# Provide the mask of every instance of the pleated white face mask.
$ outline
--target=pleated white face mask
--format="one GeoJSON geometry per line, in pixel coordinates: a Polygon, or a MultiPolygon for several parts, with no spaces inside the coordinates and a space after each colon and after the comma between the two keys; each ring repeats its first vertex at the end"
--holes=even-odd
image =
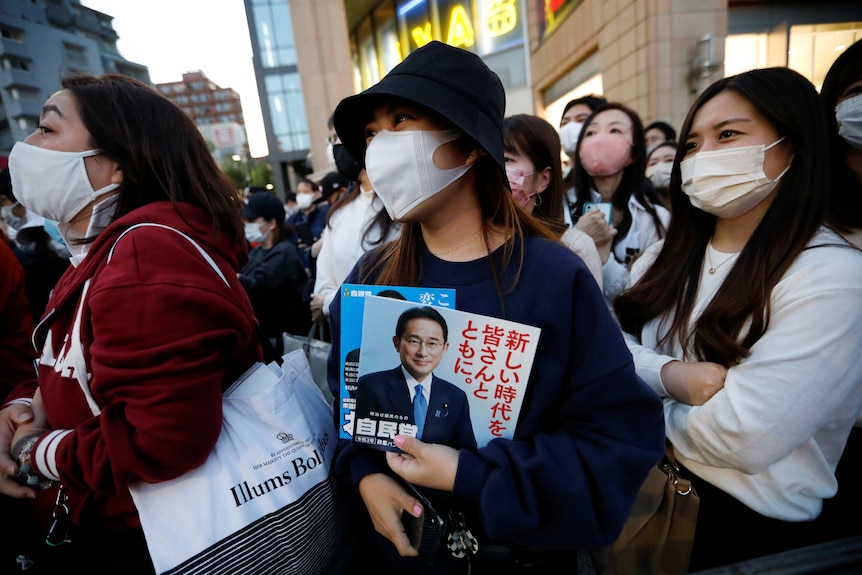
{"type": "Polygon", "coordinates": [[[19,141],[14,145],[9,157],[9,169],[14,193],[19,202],[33,212],[47,219],[60,223],[68,223],[89,204],[100,196],[118,188],[119,184],[110,184],[98,190],[94,190],[87,173],[84,158],[101,154],[102,150],[91,150],[80,152],[64,152],[42,148],[19,141]]]}
{"type": "Polygon", "coordinates": [[[372,186],[392,219],[400,220],[424,201],[434,196],[466,173],[473,164],[447,169],[438,168],[434,163],[434,155],[438,148],[463,136],[463,132],[457,129],[435,131],[429,130],[397,131],[382,130],[374,135],[366,151],[366,171],[372,186]]]}
{"type": "Polygon", "coordinates": [[[755,145],[722,150],[700,152],[689,158],[682,161],[680,165],[683,191],[688,195],[693,206],[721,218],[734,218],[745,213],[763,201],[773,190],[789,168],[790,164],[774,179],[770,180],[763,171],[765,152],[784,140],[784,136],[770,145],[755,145]]]}

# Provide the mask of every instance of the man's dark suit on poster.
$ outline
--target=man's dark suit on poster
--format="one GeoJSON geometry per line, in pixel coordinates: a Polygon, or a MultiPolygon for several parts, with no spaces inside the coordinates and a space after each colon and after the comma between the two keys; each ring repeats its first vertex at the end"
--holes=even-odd
{"type": "MultiPolygon", "coordinates": [[[[476,449],[477,445],[472,425],[467,397],[462,389],[432,374],[432,378],[425,427],[420,438],[423,442],[443,444],[459,449],[463,448],[476,449]]],[[[372,373],[359,378],[357,392],[357,415],[378,411],[384,413],[409,414],[413,424],[413,406],[402,366],[390,370],[372,373]]],[[[423,386],[429,381],[426,377],[423,386]]]]}

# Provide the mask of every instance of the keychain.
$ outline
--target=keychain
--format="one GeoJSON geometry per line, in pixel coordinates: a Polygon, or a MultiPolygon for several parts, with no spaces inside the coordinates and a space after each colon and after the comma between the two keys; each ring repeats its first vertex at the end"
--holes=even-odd
{"type": "Polygon", "coordinates": [[[52,521],[45,539],[47,545],[54,547],[71,542],[68,537],[70,522],[69,517],[68,496],[65,494],[62,483],[58,489],[57,495],[52,513],[52,521]]]}
{"type": "Polygon", "coordinates": [[[453,557],[460,559],[476,553],[478,549],[478,541],[467,526],[462,512],[450,512],[451,528],[448,535],[447,545],[453,557]]]}

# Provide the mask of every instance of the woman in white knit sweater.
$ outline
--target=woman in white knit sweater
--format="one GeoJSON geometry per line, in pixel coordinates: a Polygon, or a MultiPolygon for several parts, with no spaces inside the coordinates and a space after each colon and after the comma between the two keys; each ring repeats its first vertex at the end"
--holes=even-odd
{"type": "Polygon", "coordinates": [[[827,127],[814,85],[786,67],[751,71],[716,82],[698,98],[683,125],[670,186],[673,217],[664,242],[650,247],[634,265],[630,276],[638,281],[615,300],[614,306],[640,375],[665,401],[666,436],[701,497],[691,568],[695,571],[812,544],[860,531],[855,509],[841,501],[859,485],[839,487],[834,472],[862,403],[862,253],[823,224],[830,176],[827,127]]]}

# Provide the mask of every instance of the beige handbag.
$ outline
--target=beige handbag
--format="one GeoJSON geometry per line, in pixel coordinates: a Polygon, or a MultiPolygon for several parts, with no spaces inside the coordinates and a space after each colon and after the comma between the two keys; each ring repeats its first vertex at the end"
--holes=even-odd
{"type": "Polygon", "coordinates": [[[670,446],[666,455],[650,472],[637,495],[632,511],[618,538],[611,546],[592,550],[591,555],[598,575],[680,575],[688,573],[695,533],[696,522],[700,499],[690,481],[682,477],[670,446]]]}

